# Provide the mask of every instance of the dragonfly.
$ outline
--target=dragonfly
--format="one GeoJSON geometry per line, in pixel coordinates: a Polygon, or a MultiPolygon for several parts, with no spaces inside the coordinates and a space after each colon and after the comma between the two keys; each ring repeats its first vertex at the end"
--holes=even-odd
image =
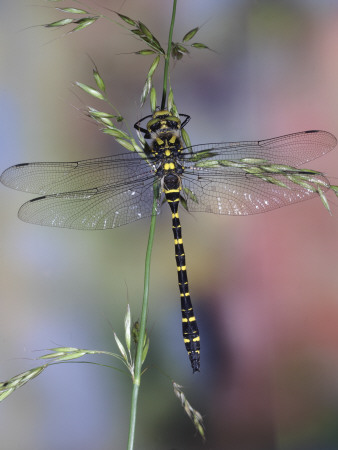
{"type": "Polygon", "coordinates": [[[300,166],[331,151],[337,144],[336,138],[329,132],[317,130],[304,131],[264,140],[254,141],[207,143],[201,145],[185,146],[181,131],[189,121],[191,117],[182,113],[179,118],[164,108],[138,121],[134,126],[144,137],[144,154],[129,151],[119,154],[74,162],[41,162],[16,164],[2,172],[0,180],[4,185],[17,190],[41,195],[21,205],[18,215],[22,221],[45,226],[89,230],[112,229],[152,215],[154,194],[156,198],[156,214],[159,214],[164,203],[168,203],[171,212],[179,290],[181,303],[183,340],[194,372],[200,371],[200,335],[190,296],[179,211],[183,208],[190,212],[201,212],[238,216],[262,213],[318,196],[324,198],[325,192],[332,187],[324,174],[300,166]],[[141,125],[147,118],[146,129],[141,125]]]}

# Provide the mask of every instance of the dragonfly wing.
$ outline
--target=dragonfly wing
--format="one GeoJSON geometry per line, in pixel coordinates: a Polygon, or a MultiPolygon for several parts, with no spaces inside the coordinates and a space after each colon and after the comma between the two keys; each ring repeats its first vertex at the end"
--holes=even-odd
{"type": "Polygon", "coordinates": [[[320,188],[323,192],[330,188],[330,183],[322,173],[296,168],[301,164],[321,156],[334,148],[337,142],[333,135],[324,131],[307,131],[260,141],[208,144],[191,148],[192,152],[183,154],[181,165],[185,167],[183,177],[183,196],[190,211],[198,211],[211,212],[218,214],[245,215],[264,212],[311,198],[317,195],[320,188]]]}
{"type": "Polygon", "coordinates": [[[132,187],[128,189],[113,190],[109,188],[88,190],[66,193],[49,195],[37,198],[25,203],[20,209],[18,214],[20,219],[26,222],[47,226],[80,229],[105,229],[114,228],[152,215],[153,189],[153,176],[142,182],[134,182],[132,187]]]}
{"type": "Polygon", "coordinates": [[[307,162],[322,156],[333,149],[337,143],[337,139],[332,134],[325,131],[312,130],[287,135],[265,140],[257,141],[229,142],[213,143],[194,146],[185,149],[183,157],[183,165],[189,165],[199,161],[208,161],[224,159],[234,161],[239,161],[245,158],[255,158],[265,160],[270,163],[291,165],[297,167],[307,162]]]}
{"type": "Polygon", "coordinates": [[[88,190],[95,188],[100,188],[110,184],[112,189],[117,188],[122,184],[127,184],[130,182],[144,177],[151,173],[151,166],[136,153],[128,153],[117,155],[74,162],[48,163],[49,162],[27,163],[15,165],[9,168],[2,173],[0,180],[6,186],[22,191],[39,194],[54,194],[73,191],[88,190]]]}
{"type": "MultiPolygon", "coordinates": [[[[208,212],[218,214],[241,215],[247,215],[261,213],[302,201],[315,197],[318,193],[318,185],[324,193],[330,186],[329,181],[321,174],[316,174],[307,177],[313,181],[303,182],[301,179],[299,185],[283,175],[275,174],[267,181],[250,174],[239,173],[233,170],[224,170],[223,176],[211,173],[200,176],[184,174],[183,183],[183,192],[182,194],[186,201],[188,210],[194,212],[208,212]]],[[[266,173],[267,177],[272,175],[266,173]]]]}

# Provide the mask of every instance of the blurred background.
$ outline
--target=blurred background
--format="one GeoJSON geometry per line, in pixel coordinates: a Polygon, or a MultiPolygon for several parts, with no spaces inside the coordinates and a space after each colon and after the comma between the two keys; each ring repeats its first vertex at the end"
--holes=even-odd
{"type": "MultiPolygon", "coordinates": [[[[151,345],[140,397],[135,448],[145,450],[202,449],[223,450],[328,450],[338,449],[338,207],[338,200],[331,196],[331,217],[318,198],[258,216],[237,217],[181,213],[191,293],[201,332],[201,373],[193,376],[182,341],[179,300],[170,217],[166,207],[158,220],[152,263],[148,332],[151,345]],[[181,384],[192,405],[204,416],[208,441],[204,445],[174,395],[170,378],[181,384]]],[[[195,39],[216,51],[194,50],[171,68],[171,80],[179,111],[193,116],[187,127],[192,143],[262,139],[309,129],[323,129],[338,135],[338,3],[333,0],[210,0],[206,2],[179,1],[173,41],[179,41],[191,28],[202,26],[195,39]]],[[[142,110],[138,102],[152,58],[131,54],[146,47],[115,23],[112,9],[144,22],[166,47],[172,3],[149,0],[103,0],[78,3],[17,0],[2,0],[0,7],[0,172],[15,163],[39,161],[72,161],[118,153],[122,149],[83,116],[81,109],[96,102],[73,86],[74,80],[93,85],[91,56],[106,83],[109,97],[131,124],[150,113],[147,103],[142,110]],[[39,26],[66,17],[54,6],[87,8],[105,14],[114,21],[100,20],[83,31],[65,36],[66,29],[47,29],[39,26]]],[[[123,337],[123,320],[128,302],[135,320],[139,317],[149,220],[143,220],[115,230],[86,232],[46,228],[20,222],[16,214],[21,204],[33,197],[0,186],[1,248],[0,377],[2,381],[37,365],[38,350],[61,346],[116,351],[113,330],[123,337]]],[[[0,414],[1,449],[8,450],[126,449],[131,388],[128,376],[114,370],[87,364],[55,365],[4,401],[0,414]]],[[[338,150],[306,166],[327,173],[333,184],[338,184],[338,150]]],[[[161,92],[161,70],[154,82],[161,92]]],[[[111,364],[110,360],[100,358],[94,361],[111,364]]]]}

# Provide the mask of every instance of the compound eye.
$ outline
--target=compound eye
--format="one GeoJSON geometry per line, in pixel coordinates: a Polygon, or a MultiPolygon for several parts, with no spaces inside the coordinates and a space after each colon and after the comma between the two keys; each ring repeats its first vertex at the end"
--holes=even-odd
{"type": "Polygon", "coordinates": [[[181,120],[174,116],[168,116],[166,120],[167,120],[168,126],[175,129],[176,128],[180,128],[181,120]]]}
{"type": "Polygon", "coordinates": [[[169,120],[166,122],[168,123],[168,127],[172,128],[173,129],[179,128],[179,126],[178,122],[169,120]]]}
{"type": "Polygon", "coordinates": [[[147,129],[149,132],[153,132],[157,130],[160,126],[160,124],[159,120],[155,118],[155,119],[150,120],[147,124],[147,129]]]}
{"type": "Polygon", "coordinates": [[[155,132],[156,131],[160,129],[161,125],[161,123],[160,122],[156,122],[149,127],[151,131],[155,132]]]}

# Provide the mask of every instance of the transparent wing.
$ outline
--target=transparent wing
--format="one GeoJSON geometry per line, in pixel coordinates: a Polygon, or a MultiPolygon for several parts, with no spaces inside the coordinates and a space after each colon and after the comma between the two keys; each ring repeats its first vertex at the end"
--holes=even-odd
{"type": "MultiPolygon", "coordinates": [[[[185,174],[183,181],[183,196],[187,204],[188,210],[194,212],[206,212],[218,214],[239,215],[245,215],[262,213],[268,211],[312,198],[318,195],[317,186],[324,192],[330,187],[330,183],[322,174],[310,175],[313,183],[307,182],[313,189],[294,183],[283,175],[274,174],[273,178],[273,182],[269,182],[250,174],[245,174],[225,168],[223,176],[218,176],[214,174],[191,175],[185,174]],[[284,187],[275,183],[286,185],[284,187]]],[[[291,176],[295,175],[294,171],[291,176]]],[[[272,174],[264,174],[268,176],[272,174]]]]}
{"type": "MultiPolygon", "coordinates": [[[[26,222],[47,226],[81,229],[105,229],[118,227],[129,223],[152,215],[153,191],[153,176],[141,181],[136,181],[129,187],[126,185],[118,189],[112,190],[110,186],[102,188],[50,195],[37,198],[25,203],[20,209],[18,214],[20,219],[26,222]]],[[[156,213],[159,214],[159,206],[156,213]]]]}
{"type": "Polygon", "coordinates": [[[190,147],[185,149],[185,153],[182,158],[185,166],[190,167],[200,158],[207,161],[223,159],[235,161],[238,161],[244,158],[254,158],[263,159],[276,164],[286,164],[298,167],[307,162],[322,156],[333,149],[337,144],[337,139],[330,133],[324,131],[313,130],[309,131],[301,132],[259,141],[226,142],[205,144],[190,147]],[[203,154],[208,155],[208,151],[210,155],[203,158],[203,154]]]}
{"type": "Polygon", "coordinates": [[[91,189],[96,188],[101,188],[109,185],[113,189],[133,182],[136,180],[149,176],[152,172],[151,166],[136,153],[128,153],[117,155],[74,162],[50,162],[27,163],[15,165],[9,168],[2,173],[0,180],[3,184],[11,188],[27,192],[39,194],[53,194],[91,189]]]}
{"type": "Polygon", "coordinates": [[[4,171],[0,179],[3,184],[15,189],[33,193],[48,194],[25,203],[19,210],[19,216],[21,220],[31,223],[49,226],[82,229],[99,229],[112,228],[123,225],[142,218],[152,216],[153,186],[154,175],[151,165],[137,154],[129,153],[69,163],[28,163],[15,165],[4,171]]]}
{"type": "Polygon", "coordinates": [[[183,190],[182,194],[190,211],[210,212],[218,214],[245,215],[265,212],[277,208],[315,197],[318,193],[318,186],[324,193],[330,186],[329,181],[320,173],[303,169],[285,170],[278,174],[276,164],[297,166],[321,156],[334,148],[337,142],[335,137],[329,133],[322,131],[307,131],[261,141],[229,143],[208,144],[192,147],[193,153],[185,154],[182,160],[185,170],[182,178],[183,190]],[[256,174],[248,173],[256,170],[256,174]]]}

